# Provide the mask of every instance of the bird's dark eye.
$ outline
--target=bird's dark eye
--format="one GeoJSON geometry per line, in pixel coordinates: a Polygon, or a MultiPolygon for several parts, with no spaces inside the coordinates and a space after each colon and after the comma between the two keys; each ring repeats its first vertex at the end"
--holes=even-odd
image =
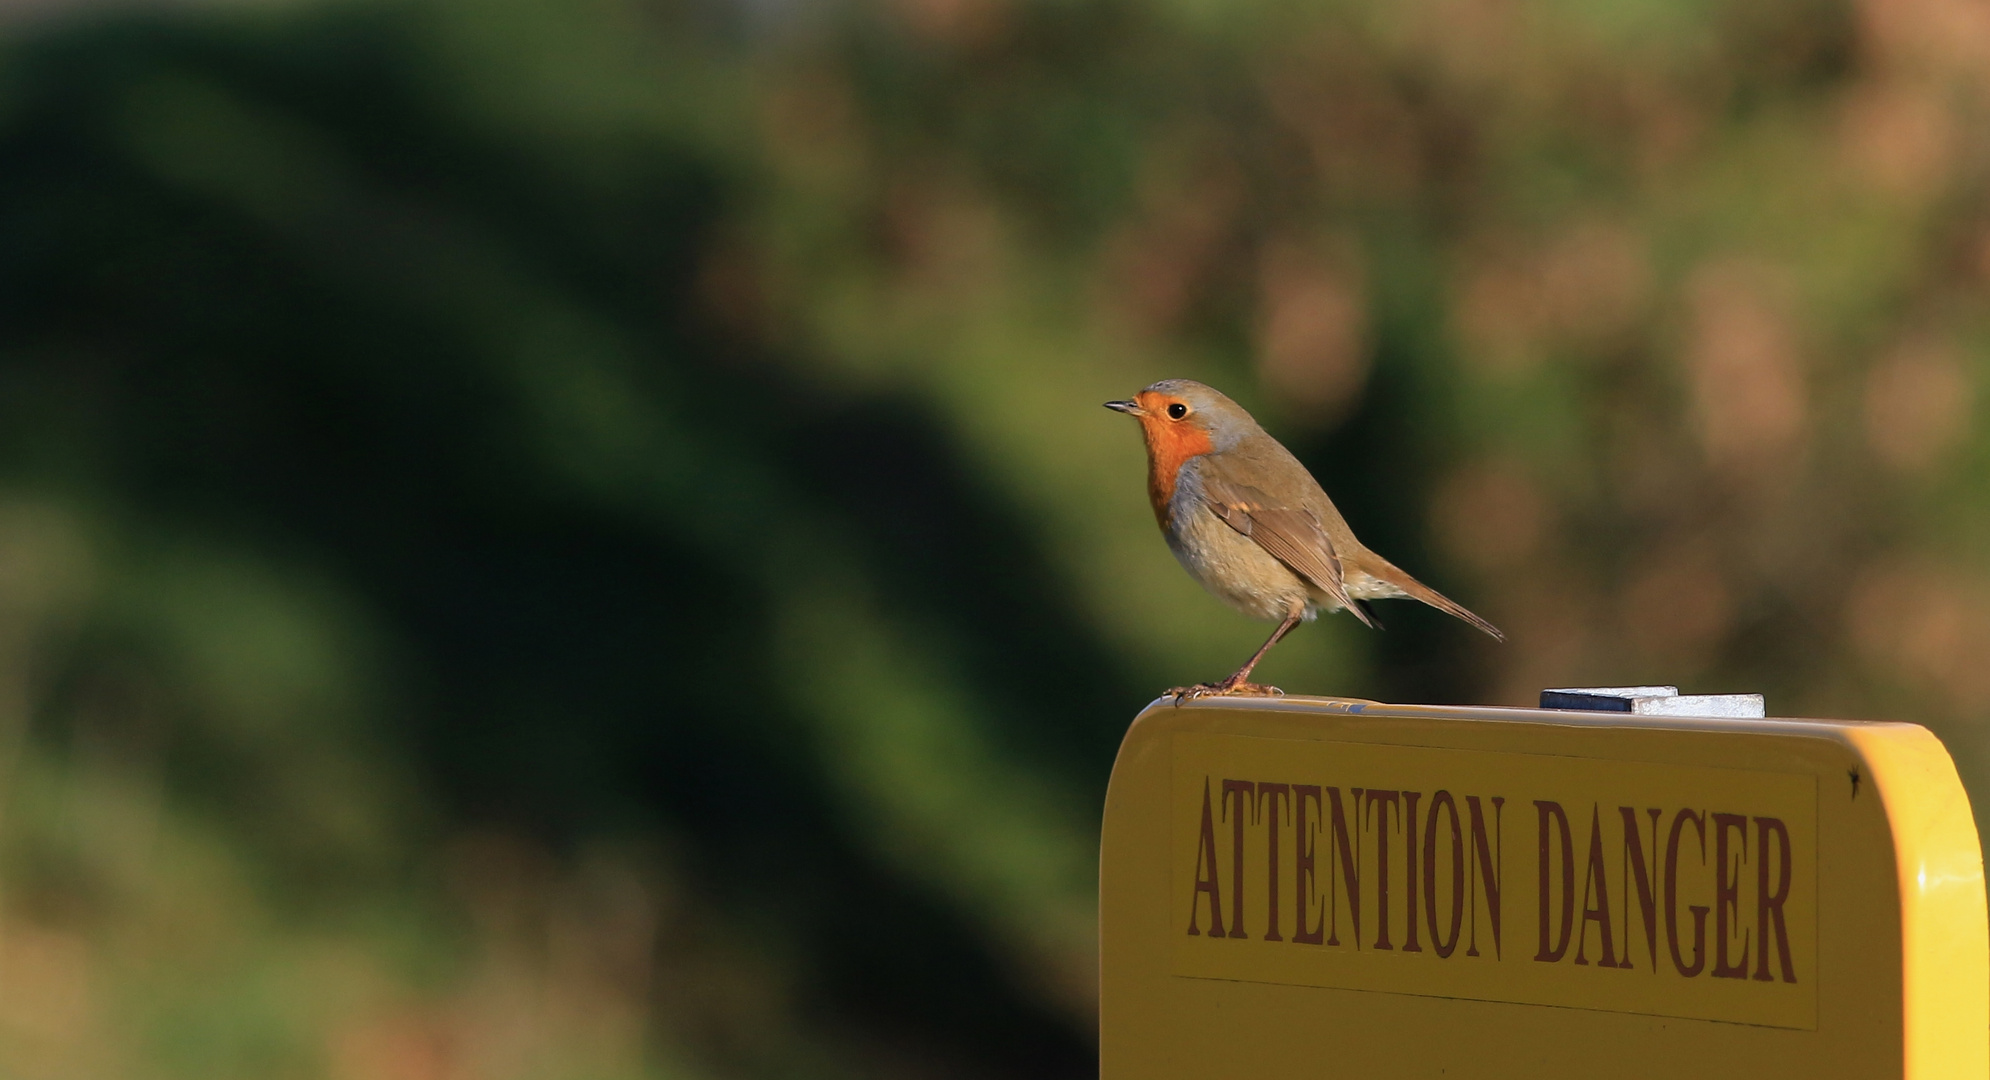
{"type": "Polygon", "coordinates": [[[1179,420],[1185,417],[1188,412],[1187,406],[1179,402],[1168,405],[1167,412],[1168,416],[1172,419],[1179,420]]]}

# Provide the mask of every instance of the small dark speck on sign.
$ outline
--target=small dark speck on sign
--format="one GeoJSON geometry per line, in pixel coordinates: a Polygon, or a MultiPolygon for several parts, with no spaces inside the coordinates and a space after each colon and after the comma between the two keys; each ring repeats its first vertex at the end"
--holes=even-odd
{"type": "Polygon", "coordinates": [[[1851,788],[1851,796],[1854,800],[1857,798],[1861,777],[1859,771],[1855,769],[1848,771],[1851,788]]]}

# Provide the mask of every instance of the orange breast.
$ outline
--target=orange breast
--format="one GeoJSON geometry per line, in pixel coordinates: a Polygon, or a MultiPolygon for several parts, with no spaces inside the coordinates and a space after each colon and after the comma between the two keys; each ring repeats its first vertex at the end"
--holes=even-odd
{"type": "Polygon", "coordinates": [[[1191,423],[1175,422],[1164,419],[1165,400],[1158,394],[1142,393],[1137,400],[1150,415],[1141,418],[1149,459],[1149,495],[1158,523],[1166,530],[1170,503],[1181,467],[1192,458],[1212,452],[1213,446],[1206,431],[1191,423]]]}

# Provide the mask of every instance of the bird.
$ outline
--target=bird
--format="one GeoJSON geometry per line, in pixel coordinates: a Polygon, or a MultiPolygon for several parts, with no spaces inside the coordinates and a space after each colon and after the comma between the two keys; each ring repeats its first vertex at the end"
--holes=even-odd
{"type": "Polygon", "coordinates": [[[1279,624],[1271,635],[1240,669],[1222,681],[1169,689],[1175,704],[1206,696],[1283,694],[1279,688],[1248,682],[1249,675],[1269,650],[1302,621],[1312,621],[1320,612],[1348,611],[1370,628],[1379,626],[1363,602],[1383,598],[1412,598],[1446,612],[1502,641],[1505,635],[1491,623],[1411,576],[1361,544],[1312,473],[1238,404],[1210,386],[1185,378],[1155,382],[1130,399],[1104,402],[1105,407],[1138,419],[1147,451],[1149,500],[1169,547],[1184,569],[1210,592],[1244,615],[1279,624]]]}

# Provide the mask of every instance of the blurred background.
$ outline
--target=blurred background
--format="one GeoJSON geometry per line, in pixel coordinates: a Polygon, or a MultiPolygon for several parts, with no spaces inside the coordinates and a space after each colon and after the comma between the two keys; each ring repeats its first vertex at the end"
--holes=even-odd
{"type": "Polygon", "coordinates": [[[432,0],[100,3],[0,2],[0,1069],[15,1078],[1081,1077],[1093,1071],[1095,825],[1118,736],[1158,689],[1229,673],[1267,632],[1199,592],[1154,530],[1135,425],[1098,407],[1166,375],[1204,378],[1242,401],[1315,470],[1366,542],[1504,627],[1505,646],[1417,605],[1382,604],[1383,633],[1333,618],[1298,631],[1260,670],[1292,692],[1525,705],[1545,686],[1676,683],[1692,692],[1766,692],[1772,714],[1920,720],[1937,730],[1990,807],[1990,442],[1978,421],[1990,330],[1990,5],[1983,0],[1404,0],[1390,3],[1158,0],[432,0]]]}

